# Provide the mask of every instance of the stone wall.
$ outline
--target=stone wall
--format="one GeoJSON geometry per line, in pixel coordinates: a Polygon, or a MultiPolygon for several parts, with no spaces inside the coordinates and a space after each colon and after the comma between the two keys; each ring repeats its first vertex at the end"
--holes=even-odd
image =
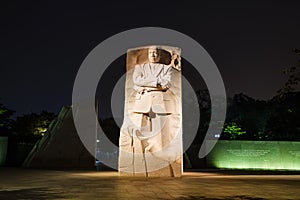
{"type": "MultiPolygon", "coordinates": [[[[219,140],[210,153],[206,157],[206,164],[208,168],[240,169],[254,169],[277,170],[300,170],[300,142],[286,141],[239,141],[235,140],[229,141],[223,140],[219,140]]],[[[206,141],[205,145],[209,145],[212,141],[206,141]]]]}

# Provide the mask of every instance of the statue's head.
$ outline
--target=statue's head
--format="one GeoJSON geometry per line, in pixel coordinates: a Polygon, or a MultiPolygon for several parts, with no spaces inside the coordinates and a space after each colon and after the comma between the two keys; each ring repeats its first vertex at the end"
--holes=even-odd
{"type": "Polygon", "coordinates": [[[157,48],[159,47],[153,46],[151,47],[149,47],[148,52],[148,58],[149,62],[154,63],[156,63],[160,61],[161,57],[161,49],[157,48]]]}

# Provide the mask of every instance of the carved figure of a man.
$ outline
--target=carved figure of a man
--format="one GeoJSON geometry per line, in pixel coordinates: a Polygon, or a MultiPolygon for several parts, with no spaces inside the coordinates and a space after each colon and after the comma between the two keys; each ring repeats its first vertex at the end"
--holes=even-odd
{"type": "MultiPolygon", "coordinates": [[[[159,168],[159,163],[156,159],[160,160],[167,163],[175,160],[177,153],[168,148],[169,145],[176,137],[179,131],[180,125],[180,117],[178,109],[176,105],[176,97],[170,89],[172,86],[172,75],[176,70],[174,62],[176,58],[174,55],[171,59],[171,63],[168,65],[160,63],[162,50],[154,46],[148,49],[148,63],[139,64],[134,67],[133,77],[133,89],[135,90],[134,101],[132,108],[129,112],[130,120],[132,125],[125,124],[121,129],[120,144],[120,148],[131,143],[133,148],[133,153],[143,155],[139,160],[135,159],[133,165],[134,170],[141,167],[145,169],[146,174],[153,169],[159,168]],[[150,155],[148,160],[146,155],[150,155]]],[[[121,162],[121,169],[123,167],[121,162]]]]}
{"type": "Polygon", "coordinates": [[[167,126],[166,118],[170,115],[175,112],[176,108],[174,96],[169,90],[171,86],[171,78],[174,68],[172,67],[174,60],[174,58],[169,66],[167,65],[159,63],[161,54],[161,50],[151,46],[148,51],[148,58],[149,62],[135,66],[133,76],[134,88],[137,92],[135,99],[135,103],[133,107],[133,112],[140,115],[141,123],[140,121],[141,131],[141,138],[144,138],[143,145],[145,151],[155,152],[160,150],[170,141],[167,139],[170,135],[170,130],[165,130],[163,126],[167,126]],[[164,134],[160,132],[164,130],[164,134]]]}

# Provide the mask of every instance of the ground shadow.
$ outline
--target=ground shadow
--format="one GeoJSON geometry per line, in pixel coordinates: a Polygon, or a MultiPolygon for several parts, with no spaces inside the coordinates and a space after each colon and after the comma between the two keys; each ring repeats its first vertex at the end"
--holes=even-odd
{"type": "Polygon", "coordinates": [[[64,196],[60,193],[55,192],[51,190],[44,188],[28,188],[30,189],[26,189],[8,190],[0,190],[0,199],[13,200],[20,199],[25,200],[30,199],[30,200],[34,199],[45,200],[60,199],[64,199],[64,196]]]}
{"type": "Polygon", "coordinates": [[[268,200],[264,198],[254,197],[253,197],[242,195],[239,196],[231,196],[223,197],[217,198],[219,197],[215,197],[211,198],[213,197],[197,196],[188,196],[176,198],[175,200],[177,199],[180,200],[205,200],[203,199],[208,200],[268,200]]]}

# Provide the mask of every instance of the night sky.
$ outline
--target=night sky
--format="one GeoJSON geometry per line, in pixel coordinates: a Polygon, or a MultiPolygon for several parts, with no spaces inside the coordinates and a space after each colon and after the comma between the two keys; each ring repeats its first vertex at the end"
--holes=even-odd
{"type": "Polygon", "coordinates": [[[62,106],[71,104],[73,83],[80,65],[91,50],[104,40],[113,35],[129,29],[141,27],[162,27],[172,29],[183,33],[193,38],[206,49],[218,67],[223,78],[228,97],[241,92],[253,98],[267,100],[273,97],[278,89],[283,86],[286,78],[281,72],[284,68],[296,64],[297,60],[296,54],[292,52],[293,48],[300,48],[300,1],[227,1],[220,4],[212,1],[196,1],[199,5],[185,1],[125,1],[120,3],[113,1],[82,1],[78,2],[70,1],[8,1],[0,5],[1,35],[0,102],[9,108],[15,110],[17,115],[45,110],[58,113],[62,106]]]}

